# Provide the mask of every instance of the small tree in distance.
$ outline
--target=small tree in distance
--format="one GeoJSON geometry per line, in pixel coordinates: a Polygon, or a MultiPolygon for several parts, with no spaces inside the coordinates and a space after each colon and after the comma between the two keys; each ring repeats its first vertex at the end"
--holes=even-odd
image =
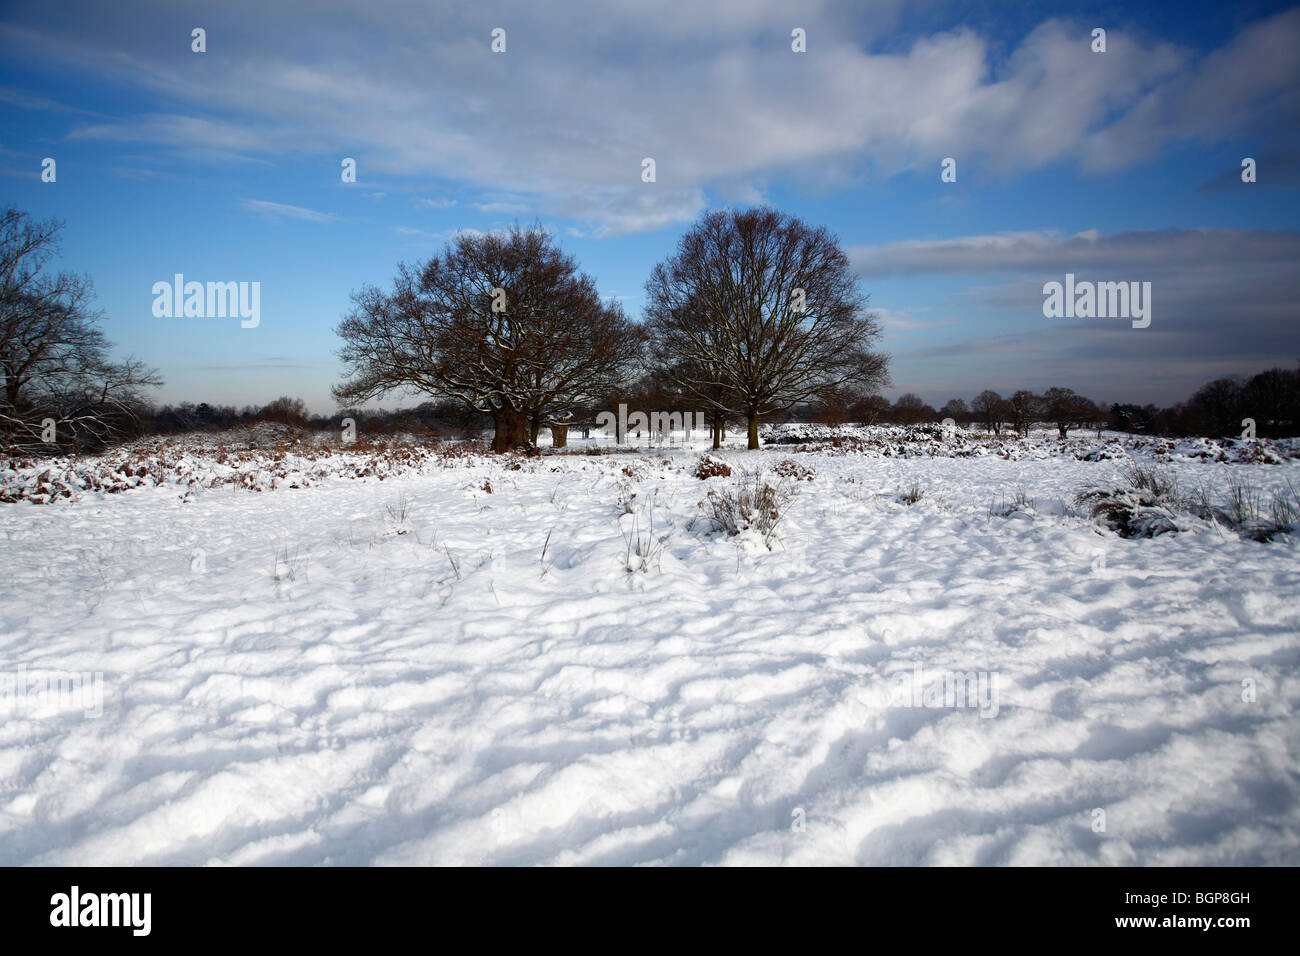
{"type": "Polygon", "coordinates": [[[932,421],[937,413],[917,395],[911,392],[902,394],[893,407],[892,414],[895,421],[905,425],[916,424],[928,421],[932,421]]]}
{"type": "Polygon", "coordinates": [[[870,395],[855,403],[849,410],[851,419],[865,425],[874,425],[883,418],[888,412],[891,407],[890,402],[883,396],[876,394],[870,395]]]}
{"type": "Polygon", "coordinates": [[[1059,438],[1067,438],[1069,428],[1083,425],[1100,417],[1098,409],[1092,401],[1068,388],[1054,387],[1045,392],[1042,401],[1047,418],[1057,426],[1059,438]]]}
{"type": "Polygon", "coordinates": [[[940,410],[938,414],[941,419],[950,418],[959,425],[970,421],[970,412],[965,401],[960,398],[952,398],[940,410]]]}
{"type": "Polygon", "coordinates": [[[305,404],[301,398],[294,398],[287,396],[282,396],[260,409],[257,416],[260,420],[279,423],[299,427],[306,426],[308,417],[305,404]]]}
{"type": "Polygon", "coordinates": [[[1030,428],[1042,413],[1043,401],[1029,390],[1017,390],[1009,401],[1011,412],[1011,421],[1018,432],[1024,436],[1028,436],[1030,428]]]}
{"type": "Polygon", "coordinates": [[[971,408],[976,420],[984,426],[985,430],[999,435],[1001,426],[1007,415],[1008,404],[997,392],[990,390],[983,390],[972,400],[971,408]]]}

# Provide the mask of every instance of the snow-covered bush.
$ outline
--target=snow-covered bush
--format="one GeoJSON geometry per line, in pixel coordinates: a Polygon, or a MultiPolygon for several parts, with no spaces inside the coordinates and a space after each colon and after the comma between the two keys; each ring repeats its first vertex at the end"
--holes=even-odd
{"type": "Polygon", "coordinates": [[[1011,498],[1001,497],[994,503],[990,505],[989,512],[990,516],[1009,517],[1016,515],[1033,516],[1036,512],[1036,500],[1031,498],[1023,487],[1018,487],[1011,498]]]}
{"type": "Polygon", "coordinates": [[[916,504],[926,496],[926,490],[920,485],[915,483],[907,487],[900,489],[898,496],[899,501],[910,506],[916,504]]]}
{"type": "Polygon", "coordinates": [[[1080,460],[1087,461],[1123,460],[1129,456],[1121,444],[1112,441],[1091,447],[1077,456],[1080,460]]]}
{"type": "Polygon", "coordinates": [[[1279,534],[1290,532],[1300,518],[1300,497],[1289,481],[1286,488],[1274,492],[1271,500],[1266,506],[1263,494],[1248,480],[1234,475],[1229,477],[1227,489],[1222,505],[1215,507],[1206,502],[1204,493],[1200,495],[1198,511],[1205,517],[1228,525],[1242,535],[1261,542],[1270,541],[1279,534]]]}
{"type": "Polygon", "coordinates": [[[711,454],[706,454],[699,459],[694,476],[702,480],[715,477],[729,477],[732,473],[730,465],[725,461],[711,454]]]}
{"type": "Polygon", "coordinates": [[[1097,522],[1124,537],[1151,537],[1180,530],[1178,515],[1173,503],[1160,498],[1153,492],[1137,489],[1092,489],[1076,495],[1075,504],[1086,508],[1097,522]]]}
{"type": "Polygon", "coordinates": [[[386,529],[386,534],[403,535],[411,532],[410,514],[411,510],[409,497],[403,492],[398,495],[396,500],[386,505],[385,510],[387,516],[386,529]]]}
{"type": "Polygon", "coordinates": [[[1187,502],[1179,491],[1176,479],[1172,474],[1151,466],[1146,467],[1135,465],[1125,474],[1129,488],[1092,488],[1075,496],[1075,504],[1086,509],[1097,523],[1114,531],[1122,537],[1150,537],[1181,530],[1179,512],[1185,509],[1187,502]]]}
{"type": "Polygon", "coordinates": [[[783,518],[783,512],[793,492],[782,484],[771,484],[758,473],[748,474],[725,486],[712,488],[700,506],[715,531],[722,531],[731,537],[751,529],[758,532],[769,549],[776,531],[783,518]]]}
{"type": "Polygon", "coordinates": [[[1126,472],[1126,478],[1134,489],[1151,493],[1158,500],[1168,502],[1175,506],[1181,505],[1182,497],[1179,490],[1176,476],[1172,473],[1153,466],[1132,465],[1126,472]]]}
{"type": "Polygon", "coordinates": [[[1292,485],[1274,493],[1267,505],[1263,495],[1249,480],[1230,474],[1225,494],[1217,502],[1204,486],[1188,494],[1181,491],[1173,474],[1152,466],[1134,466],[1126,473],[1129,488],[1095,488],[1076,495],[1075,504],[1086,508],[1098,522],[1125,537],[1152,537],[1164,533],[1189,530],[1199,521],[1227,526],[1244,537],[1263,542],[1290,531],[1300,522],[1300,496],[1292,485]]]}
{"type": "Polygon", "coordinates": [[[815,471],[810,467],[802,465],[792,459],[786,458],[777,463],[772,470],[781,477],[797,481],[811,481],[815,476],[815,471]]]}
{"type": "Polygon", "coordinates": [[[657,533],[655,513],[658,492],[656,491],[637,502],[635,493],[625,500],[626,509],[620,513],[620,529],[626,541],[624,568],[630,574],[636,572],[647,573],[652,567],[659,571],[662,557],[670,532],[657,533]]]}
{"type": "Polygon", "coordinates": [[[227,486],[259,492],[310,487],[331,479],[377,479],[482,462],[483,446],[477,443],[448,443],[436,445],[382,442],[335,446],[308,444],[260,449],[201,444],[211,436],[183,436],[173,441],[134,444],[94,457],[65,456],[42,460],[12,458],[0,460],[0,503],[25,501],[42,504],[94,494],[109,494],[140,488],[168,486],[176,488],[187,501],[195,491],[227,486]]]}

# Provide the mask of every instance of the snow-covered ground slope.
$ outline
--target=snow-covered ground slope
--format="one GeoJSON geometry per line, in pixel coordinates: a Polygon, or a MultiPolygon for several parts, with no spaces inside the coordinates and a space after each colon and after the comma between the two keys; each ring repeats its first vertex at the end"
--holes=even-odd
{"type": "MultiPolygon", "coordinates": [[[[127,491],[68,482],[68,495],[0,506],[0,864],[568,864],[1212,864],[1300,863],[1300,556],[1295,532],[1261,543],[1205,521],[1182,533],[1127,539],[1100,530],[1070,503],[1082,488],[1119,482],[1131,459],[1171,469],[1183,483],[1224,489],[1233,475],[1267,495],[1300,478],[1289,444],[1269,446],[1277,464],[1246,464],[1230,442],[1224,460],[1112,436],[1059,443],[1049,436],[968,455],[846,443],[724,451],[732,477],[694,478],[703,443],[620,455],[446,456],[407,449],[230,454],[174,445],[127,491]],[[813,475],[779,482],[790,497],[770,549],[754,530],[732,537],[710,531],[700,501],[788,458],[813,475]]],[[[28,487],[30,467],[72,477],[116,472],[96,461],[10,467],[0,487],[28,487]]]]}

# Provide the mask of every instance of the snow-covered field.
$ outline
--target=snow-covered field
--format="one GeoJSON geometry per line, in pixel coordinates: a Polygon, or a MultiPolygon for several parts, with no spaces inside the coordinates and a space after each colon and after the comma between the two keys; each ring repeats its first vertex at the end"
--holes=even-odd
{"type": "Polygon", "coordinates": [[[1132,441],[1119,436],[939,443],[900,441],[881,429],[878,443],[724,450],[732,477],[695,478],[703,441],[628,454],[519,457],[321,449],[235,454],[180,441],[121,475],[125,453],[97,462],[19,465],[0,475],[14,502],[0,507],[0,864],[765,864],[1300,864],[1300,555],[1295,532],[1261,543],[1207,521],[1176,534],[1127,539],[1099,529],[1071,501],[1086,486],[1116,483],[1133,460],[1171,470],[1185,484],[1223,489],[1234,474],[1266,496],[1300,479],[1293,443],[1252,455],[1213,443],[1132,441]],[[773,539],[713,532],[699,502],[760,468],[790,496],[773,539]],[[811,480],[774,477],[785,458],[812,472],[811,480]],[[942,693],[952,674],[974,693],[942,693]]]}

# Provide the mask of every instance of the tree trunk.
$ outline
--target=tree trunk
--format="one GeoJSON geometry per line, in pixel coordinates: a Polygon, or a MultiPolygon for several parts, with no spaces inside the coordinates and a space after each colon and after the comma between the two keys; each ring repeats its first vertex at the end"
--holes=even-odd
{"type": "Polygon", "coordinates": [[[721,445],[722,426],[720,422],[714,421],[711,426],[712,436],[712,449],[720,449],[721,445]]]}
{"type": "Polygon", "coordinates": [[[748,427],[748,450],[755,450],[760,449],[758,428],[759,424],[759,418],[757,412],[752,412],[749,414],[748,427]]]}
{"type": "Polygon", "coordinates": [[[529,442],[534,446],[536,446],[541,424],[539,420],[535,418],[531,420],[529,427],[529,442]]]}
{"type": "Polygon", "coordinates": [[[1058,423],[1058,428],[1059,438],[1063,439],[1067,439],[1067,432],[1068,426],[1063,423],[1058,423]]]}
{"type": "Polygon", "coordinates": [[[562,448],[567,447],[567,434],[569,426],[567,424],[551,425],[550,428],[554,448],[562,448]]]}
{"type": "Polygon", "coordinates": [[[506,452],[528,443],[528,419],[524,413],[510,409],[501,409],[494,412],[495,430],[492,446],[493,452],[506,452]]]}

